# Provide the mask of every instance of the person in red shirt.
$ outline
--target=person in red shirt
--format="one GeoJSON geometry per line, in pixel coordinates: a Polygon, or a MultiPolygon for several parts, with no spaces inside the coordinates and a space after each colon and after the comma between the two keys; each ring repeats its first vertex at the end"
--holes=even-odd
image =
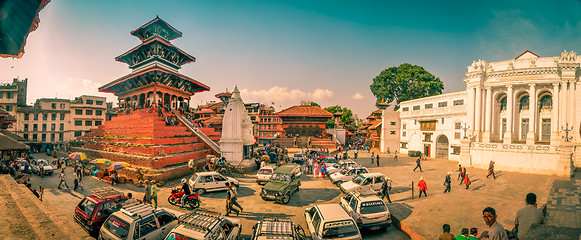
{"type": "Polygon", "coordinates": [[[427,196],[426,192],[427,186],[427,185],[425,181],[424,182],[424,178],[423,175],[420,179],[419,183],[418,181],[418,185],[420,192],[419,197],[421,197],[423,191],[423,195],[424,194],[426,198],[427,196]]]}
{"type": "Polygon", "coordinates": [[[468,175],[470,174],[466,173],[465,175],[464,184],[466,185],[466,189],[468,189],[471,184],[471,182],[468,175]]]}

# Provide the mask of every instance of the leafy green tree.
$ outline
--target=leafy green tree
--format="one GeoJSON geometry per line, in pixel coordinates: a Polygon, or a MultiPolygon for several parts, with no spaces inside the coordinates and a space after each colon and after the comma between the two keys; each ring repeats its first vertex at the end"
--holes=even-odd
{"type": "Polygon", "coordinates": [[[311,106],[314,106],[321,107],[318,103],[314,102],[309,102],[310,107],[311,106]]]}
{"type": "MultiPolygon", "coordinates": [[[[353,114],[351,110],[347,108],[342,107],[338,105],[334,105],[336,106],[331,106],[323,109],[333,114],[338,113],[336,112],[341,112],[343,113],[340,119],[345,125],[349,125],[353,123],[353,114]]],[[[326,124],[327,128],[334,128],[335,126],[334,118],[328,120],[326,124]]]]}
{"type": "Polygon", "coordinates": [[[391,67],[382,71],[379,75],[374,78],[370,88],[373,94],[377,99],[378,102],[382,101],[389,103],[396,101],[395,110],[399,109],[399,104],[404,101],[431,96],[441,94],[444,88],[441,80],[430,73],[420,66],[404,63],[397,67],[391,67]]]}

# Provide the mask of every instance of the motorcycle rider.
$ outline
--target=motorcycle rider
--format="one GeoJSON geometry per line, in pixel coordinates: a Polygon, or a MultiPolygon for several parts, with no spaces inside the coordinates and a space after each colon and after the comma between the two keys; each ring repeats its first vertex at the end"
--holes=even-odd
{"type": "Polygon", "coordinates": [[[188,196],[189,197],[191,194],[190,187],[185,178],[184,177],[181,181],[182,185],[182,189],[184,192],[184,193],[181,199],[181,205],[182,209],[184,207],[184,203],[188,196]]]}

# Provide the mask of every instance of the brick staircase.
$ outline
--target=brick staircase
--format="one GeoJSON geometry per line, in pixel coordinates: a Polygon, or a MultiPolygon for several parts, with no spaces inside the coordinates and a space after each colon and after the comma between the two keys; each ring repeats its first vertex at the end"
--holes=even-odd
{"type": "MultiPolygon", "coordinates": [[[[335,149],[336,147],[335,143],[329,138],[311,138],[311,148],[312,148],[335,149]]],[[[274,145],[279,145],[282,147],[289,148],[293,148],[294,140],[294,138],[278,138],[276,139],[272,139],[271,142],[274,145]]],[[[299,137],[297,140],[297,144],[299,148],[306,148],[307,146],[308,137],[299,137]]]]}
{"type": "MultiPolygon", "coordinates": [[[[190,159],[194,159],[201,163],[208,154],[218,154],[180,122],[175,126],[166,126],[165,117],[158,117],[158,113],[151,113],[144,109],[134,111],[130,114],[115,117],[78,139],[85,141],[84,146],[80,149],[91,157],[109,159],[113,161],[122,161],[142,167],[157,169],[178,166],[185,166],[190,159]]],[[[209,135],[213,141],[219,140],[219,135],[211,128],[201,130],[209,135]]]]}

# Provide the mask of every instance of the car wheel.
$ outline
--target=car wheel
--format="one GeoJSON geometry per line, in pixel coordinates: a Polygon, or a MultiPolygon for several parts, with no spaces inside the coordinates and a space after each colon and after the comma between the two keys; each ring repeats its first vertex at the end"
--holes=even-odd
{"type": "Polygon", "coordinates": [[[290,193],[289,195],[288,193],[284,195],[281,200],[281,203],[286,205],[290,200],[290,193]]]}
{"type": "Polygon", "coordinates": [[[261,198],[265,201],[267,201],[267,198],[263,197],[261,198]]]}
{"type": "Polygon", "coordinates": [[[206,193],[206,189],[202,189],[204,188],[200,189],[197,190],[200,195],[202,195],[206,193]]]}
{"type": "Polygon", "coordinates": [[[336,180],[335,185],[339,186],[344,182],[340,180],[338,181],[337,182],[336,180]]]}

